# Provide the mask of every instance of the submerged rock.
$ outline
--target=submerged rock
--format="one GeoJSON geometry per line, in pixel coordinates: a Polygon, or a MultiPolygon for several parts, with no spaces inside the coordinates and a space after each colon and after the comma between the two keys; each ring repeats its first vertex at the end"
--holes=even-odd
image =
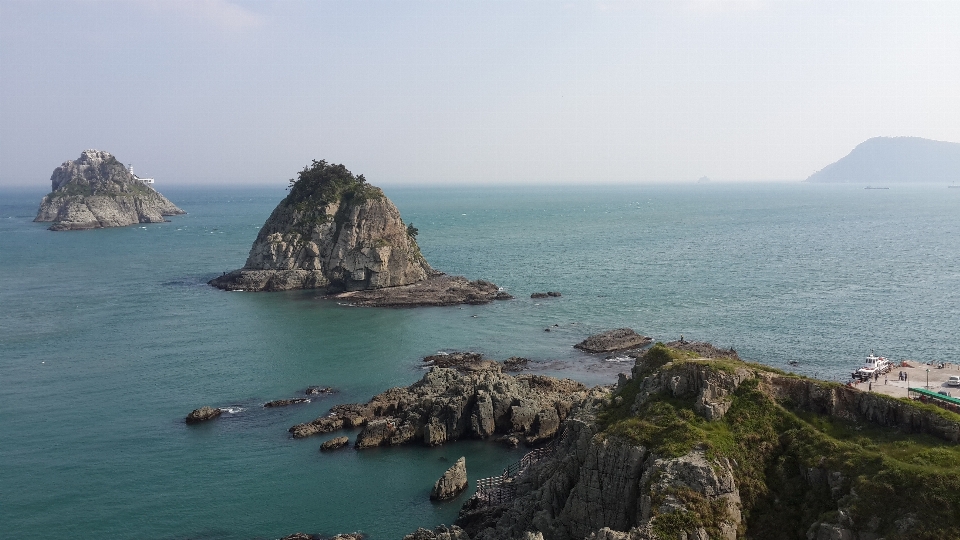
{"type": "Polygon", "coordinates": [[[434,486],[430,496],[431,500],[448,500],[454,498],[462,492],[468,485],[468,480],[465,462],[465,457],[460,457],[437,481],[434,486]]]}
{"type": "Polygon", "coordinates": [[[166,221],[163,217],[186,213],[137,177],[110,153],[97,150],[85,150],[77,160],[65,162],[55,169],[51,177],[51,192],[43,198],[34,222],[53,222],[49,229],[55,231],[118,227],[139,223],[160,223],[166,221]]]}
{"type": "Polygon", "coordinates": [[[573,347],[591,353],[614,352],[646,346],[652,342],[652,338],[640,335],[630,328],[619,328],[591,336],[573,347]]]}
{"type": "Polygon", "coordinates": [[[208,406],[204,406],[191,412],[186,416],[185,421],[188,424],[193,424],[198,423],[216,418],[222,414],[222,410],[218,408],[213,408],[208,406]]]}

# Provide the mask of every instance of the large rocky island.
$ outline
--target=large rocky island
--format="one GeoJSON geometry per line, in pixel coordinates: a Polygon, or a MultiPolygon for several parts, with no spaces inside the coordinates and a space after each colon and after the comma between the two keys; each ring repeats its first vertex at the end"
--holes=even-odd
{"type": "Polygon", "coordinates": [[[53,222],[49,229],[55,231],[118,227],[141,223],[160,223],[166,221],[163,217],[186,213],[138,178],[110,153],[97,150],[85,150],[79,159],[65,162],[55,169],[51,177],[52,191],[43,198],[35,222],[53,222]]]}
{"type": "Polygon", "coordinates": [[[934,182],[952,184],[960,182],[960,144],[913,137],[874,137],[858,145],[846,156],[811,175],[804,181],[819,183],[863,183],[867,184],[890,183],[929,183],[934,182]]]}
{"type": "Polygon", "coordinates": [[[243,268],[227,273],[210,281],[211,285],[228,290],[261,291],[278,291],[296,289],[318,289],[357,305],[403,306],[481,303],[510,297],[493,284],[482,280],[472,281],[433,270],[424,258],[416,241],[417,229],[404,223],[397,209],[380,188],[369,184],[362,175],[355,176],[342,165],[334,165],[321,160],[305,167],[291,183],[289,195],[280,202],[260,230],[243,268]]]}

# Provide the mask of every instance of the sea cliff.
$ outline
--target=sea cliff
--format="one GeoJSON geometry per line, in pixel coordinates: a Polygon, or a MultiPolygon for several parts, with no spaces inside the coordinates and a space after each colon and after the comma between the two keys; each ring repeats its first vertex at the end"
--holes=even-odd
{"type": "Polygon", "coordinates": [[[931,407],[789,374],[727,356],[721,349],[705,358],[703,343],[667,347],[659,343],[644,355],[606,398],[586,403],[565,421],[556,452],[511,480],[511,495],[500,502],[479,495],[466,504],[457,522],[457,538],[491,539],[616,540],[775,538],[871,540],[909,538],[940,539],[960,537],[960,470],[955,468],[960,416],[931,407]]]}
{"type": "Polygon", "coordinates": [[[97,150],[85,150],[77,160],[67,161],[55,169],[51,177],[52,191],[43,198],[34,222],[53,222],[49,229],[54,231],[118,227],[139,223],[158,223],[166,221],[164,217],[185,213],[162,195],[140,180],[110,153],[97,150]]]}

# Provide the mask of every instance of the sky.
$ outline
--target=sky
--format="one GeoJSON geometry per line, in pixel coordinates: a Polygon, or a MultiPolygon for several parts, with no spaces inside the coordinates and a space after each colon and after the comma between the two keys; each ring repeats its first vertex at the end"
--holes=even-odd
{"type": "Polygon", "coordinates": [[[284,184],[313,159],[339,163],[375,184],[558,184],[694,182],[703,175],[718,181],[802,180],[874,136],[915,136],[960,143],[960,1],[802,1],[780,0],[562,1],[168,0],[0,0],[0,186],[47,186],[53,169],[89,148],[109,151],[140,175],[156,177],[158,185],[284,184]]]}

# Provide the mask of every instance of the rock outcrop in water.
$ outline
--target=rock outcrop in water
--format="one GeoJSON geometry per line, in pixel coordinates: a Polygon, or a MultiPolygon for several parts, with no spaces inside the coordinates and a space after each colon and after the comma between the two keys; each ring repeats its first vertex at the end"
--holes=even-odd
{"type": "Polygon", "coordinates": [[[213,408],[208,406],[204,406],[193,411],[186,416],[185,421],[188,424],[194,424],[211,420],[218,417],[222,414],[222,410],[218,408],[213,408]]]}
{"type": "Polygon", "coordinates": [[[313,421],[291,427],[289,431],[297,438],[336,431],[343,428],[363,427],[354,444],[358,449],[418,442],[431,446],[466,438],[487,438],[497,436],[515,436],[533,444],[554,437],[562,421],[591,394],[582,383],[539,375],[506,375],[497,362],[481,362],[463,370],[434,367],[418,382],[408,387],[392,388],[376,396],[366,404],[346,404],[334,406],[328,414],[313,421]]]}
{"type": "Polygon", "coordinates": [[[652,338],[640,335],[630,328],[619,328],[591,336],[574,346],[575,348],[592,353],[612,352],[638,348],[648,345],[653,342],[652,338]]]}
{"type": "Polygon", "coordinates": [[[35,222],[54,222],[48,229],[57,231],[117,227],[140,223],[158,223],[166,221],[163,217],[186,213],[152,188],[140,180],[111,154],[97,150],[85,150],[77,160],[66,162],[54,170],[51,178],[52,190],[42,201],[35,222]]]}
{"type": "Polygon", "coordinates": [[[466,489],[468,485],[468,480],[465,457],[460,457],[453,466],[446,470],[442,476],[438,479],[433,488],[430,496],[431,500],[448,500],[454,498],[466,489]]]}
{"type": "Polygon", "coordinates": [[[491,283],[450,276],[434,271],[424,258],[416,241],[417,229],[403,222],[397,209],[378,187],[368,184],[362,175],[355,176],[343,166],[316,160],[291,183],[290,193],[276,208],[261,229],[251,249],[244,267],[211,280],[210,284],[222,289],[253,291],[275,291],[295,289],[318,289],[335,294],[355,305],[378,305],[401,306],[483,303],[506,297],[491,283]]]}

